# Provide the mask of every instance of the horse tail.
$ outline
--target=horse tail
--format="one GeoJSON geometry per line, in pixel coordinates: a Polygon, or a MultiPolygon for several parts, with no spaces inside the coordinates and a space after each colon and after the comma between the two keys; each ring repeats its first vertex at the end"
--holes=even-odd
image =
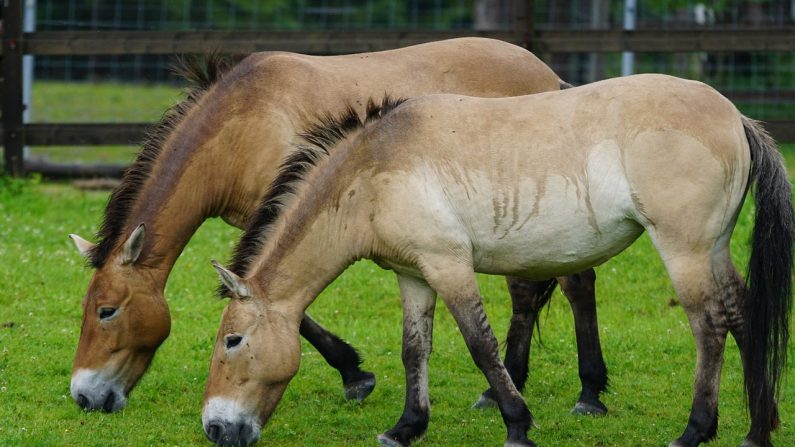
{"type": "Polygon", "coordinates": [[[745,387],[752,423],[753,439],[769,440],[769,433],[778,426],[776,400],[780,391],[781,376],[786,365],[792,295],[793,245],[794,230],[791,185],[781,156],[772,137],[763,129],[758,121],[741,116],[746,137],[750,147],[751,161],[750,181],[755,183],[754,198],[756,205],[756,213],[751,242],[752,248],[746,279],[748,295],[744,309],[746,329],[744,336],[746,349],[745,387]]]}

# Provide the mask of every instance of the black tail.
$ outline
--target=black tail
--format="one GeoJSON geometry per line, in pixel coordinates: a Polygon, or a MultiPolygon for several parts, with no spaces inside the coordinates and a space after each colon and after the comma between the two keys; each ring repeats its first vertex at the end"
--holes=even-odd
{"type": "Polygon", "coordinates": [[[752,251],[748,267],[747,284],[749,293],[744,312],[746,327],[746,354],[745,385],[752,422],[751,435],[754,440],[769,444],[769,434],[778,424],[776,405],[782,373],[786,365],[790,315],[792,302],[793,241],[794,231],[791,185],[781,156],[774,141],[758,122],[743,116],[742,121],[752,158],[751,181],[755,182],[754,198],[756,205],[756,215],[752,238],[752,251]]]}

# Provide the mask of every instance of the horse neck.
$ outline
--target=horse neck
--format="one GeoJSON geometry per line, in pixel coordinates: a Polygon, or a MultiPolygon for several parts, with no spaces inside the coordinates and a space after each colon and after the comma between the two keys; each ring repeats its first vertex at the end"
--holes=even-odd
{"type": "Polygon", "coordinates": [[[201,224],[208,218],[220,216],[230,223],[242,229],[256,208],[260,198],[276,174],[280,159],[288,146],[280,135],[275,135],[274,127],[260,118],[232,119],[215,132],[202,131],[180,132],[169,139],[137,198],[127,222],[127,235],[141,222],[147,225],[142,264],[161,272],[164,282],[180,253],[201,224]],[[263,142],[268,142],[272,147],[263,147],[263,142]]]}
{"type": "Polygon", "coordinates": [[[308,185],[304,185],[275,224],[261,255],[252,266],[250,278],[254,278],[266,292],[268,299],[286,315],[297,322],[314,299],[349,266],[371,251],[374,240],[366,207],[370,202],[356,181],[347,185],[331,184],[327,182],[316,182],[317,176],[308,185]]]}
{"type": "Polygon", "coordinates": [[[187,170],[181,173],[175,173],[170,168],[154,172],[153,179],[145,185],[133,210],[128,219],[127,236],[139,223],[144,223],[146,227],[143,252],[138,264],[158,273],[156,277],[163,286],[176,260],[190,239],[205,219],[212,215],[211,182],[201,179],[201,173],[196,170],[187,170]]]}

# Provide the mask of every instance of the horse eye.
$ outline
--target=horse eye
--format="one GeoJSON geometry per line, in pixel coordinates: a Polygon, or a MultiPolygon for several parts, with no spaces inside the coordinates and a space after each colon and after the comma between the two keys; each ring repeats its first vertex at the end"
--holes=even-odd
{"type": "Polygon", "coordinates": [[[102,320],[106,320],[111,318],[116,315],[118,308],[108,307],[102,307],[99,311],[99,318],[102,320]]]}
{"type": "Polygon", "coordinates": [[[239,345],[242,340],[242,337],[237,335],[227,335],[225,338],[225,343],[226,349],[230,349],[235,347],[239,345]]]}

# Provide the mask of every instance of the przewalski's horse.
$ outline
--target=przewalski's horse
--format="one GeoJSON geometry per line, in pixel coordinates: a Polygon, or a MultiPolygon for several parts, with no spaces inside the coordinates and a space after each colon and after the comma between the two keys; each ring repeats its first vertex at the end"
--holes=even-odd
{"type": "Polygon", "coordinates": [[[217,335],[203,409],[203,425],[208,438],[220,444],[248,444],[256,440],[301,361],[298,329],[304,311],[323,289],[357,259],[368,258],[397,273],[404,310],[404,360],[407,382],[405,411],[396,425],[378,438],[386,446],[406,445],[425,432],[429,420],[428,369],[436,294],[440,295],[456,320],[472,356],[494,390],[508,432],[506,446],[533,445],[526,435],[532,416],[499,359],[498,346],[483,309],[474,272],[516,276],[538,280],[576,272],[598,265],[627,248],[644,230],[648,232],[665,265],[690,322],[697,348],[694,398],[688,426],[672,446],[695,446],[716,436],[719,377],[727,331],[734,335],[742,354],[752,424],[744,445],[767,446],[778,419],[775,400],[785,359],[791,299],[793,218],[790,183],[775,144],[757,123],[741,115],[728,100],[704,84],[661,75],[641,75],[605,81],[565,91],[513,98],[487,99],[450,95],[433,95],[408,101],[389,112],[390,104],[368,112],[370,123],[361,124],[355,113],[309,132],[306,145],[285,162],[283,173],[236,249],[235,262],[246,266],[243,278],[215,263],[230,298],[217,335]],[[746,193],[754,182],[756,211],[747,289],[729,257],[729,241],[746,193]]]}
{"type": "MultiPolygon", "coordinates": [[[[114,411],[124,407],[129,392],[144,373],[157,349],[170,333],[170,317],[164,297],[165,282],[180,252],[205,218],[217,216],[242,229],[276,175],[280,160],[293,150],[291,144],[297,132],[307,127],[319,109],[339,113],[345,103],[351,104],[361,113],[368,98],[389,92],[406,97],[435,92],[448,92],[482,96],[511,96],[558,89],[558,78],[545,64],[524,49],[496,40],[469,38],[433,43],[392,51],[331,57],[316,57],[285,53],[260,53],[251,56],[222,76],[216,60],[203,71],[195,66],[186,73],[198,83],[186,100],[169,110],[110,199],[96,246],[75,235],[71,236],[96,270],[83,302],[82,330],[73,368],[71,395],[82,408],[114,411]]],[[[598,345],[591,279],[583,288],[570,287],[568,295],[577,299],[578,340],[589,340],[583,349],[584,364],[597,366],[581,369],[584,382],[580,405],[600,411],[599,392],[603,390],[607,375],[598,345]]],[[[304,318],[299,329],[333,367],[340,371],[348,398],[363,399],[374,387],[374,375],[359,369],[360,358],[352,348],[308,318],[304,318]]],[[[526,377],[529,340],[536,312],[548,297],[546,286],[512,278],[509,282],[518,309],[513,326],[507,361],[520,389],[526,377]]]]}

